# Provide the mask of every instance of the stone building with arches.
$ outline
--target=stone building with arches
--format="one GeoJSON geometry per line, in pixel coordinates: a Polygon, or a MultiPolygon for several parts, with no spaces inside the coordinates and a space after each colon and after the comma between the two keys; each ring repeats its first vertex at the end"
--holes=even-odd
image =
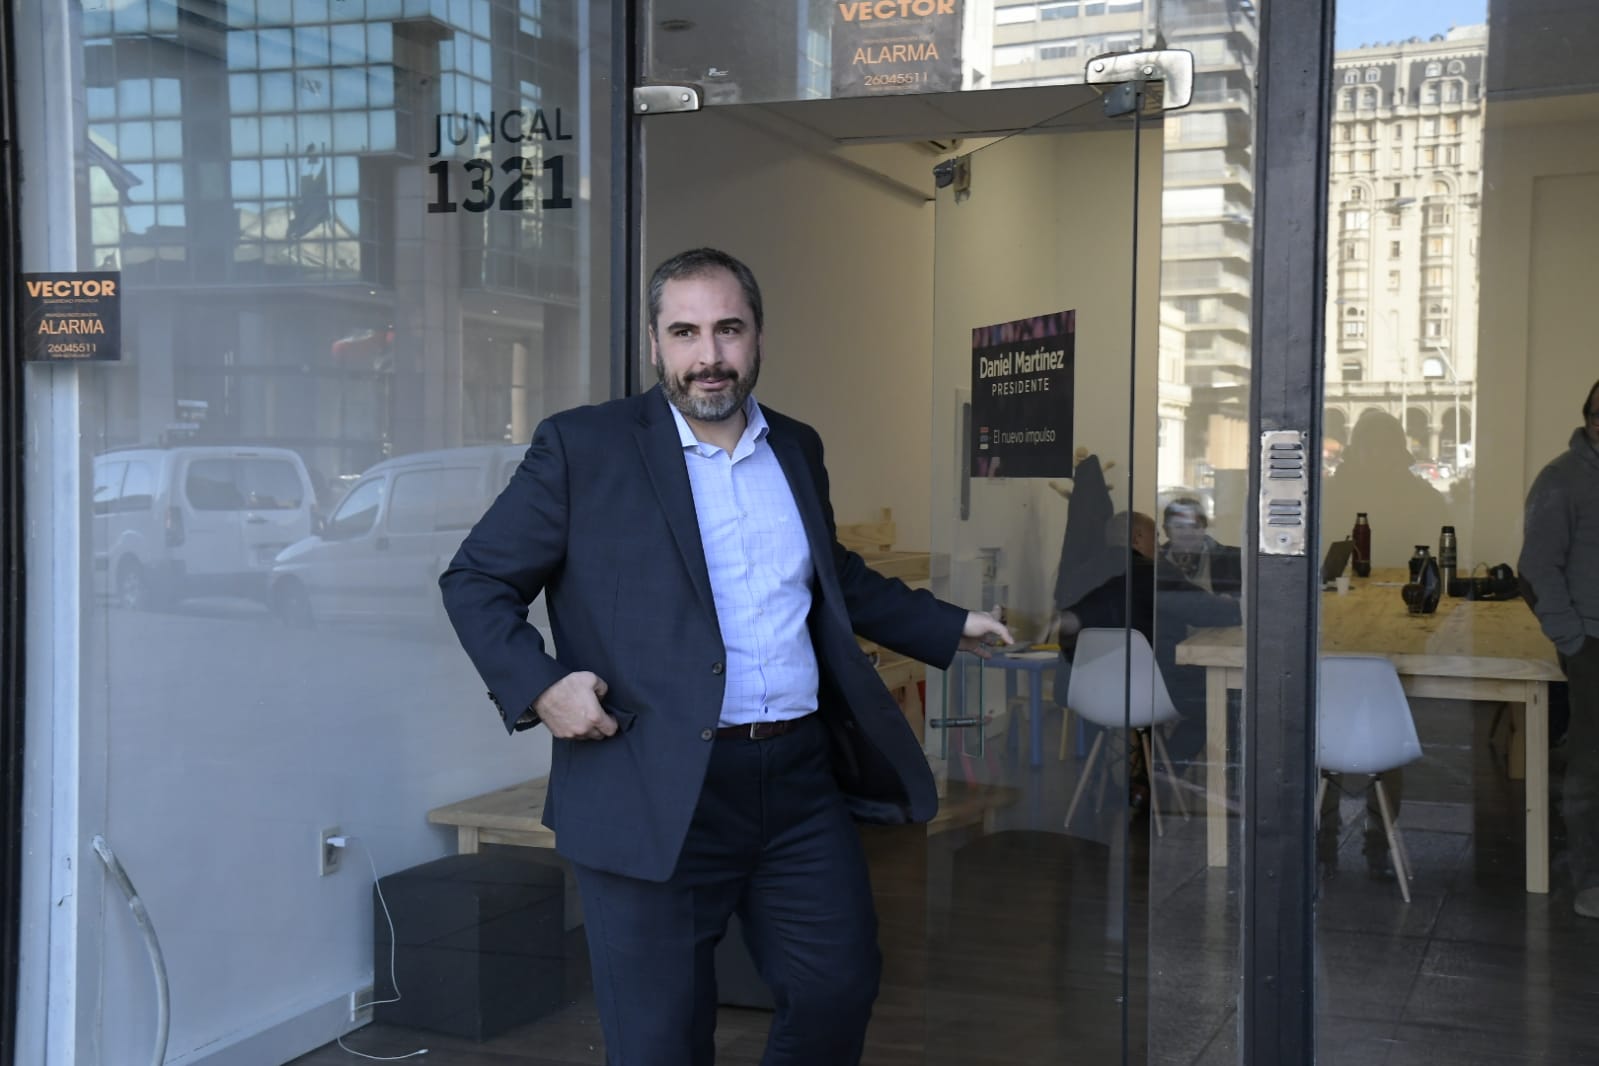
{"type": "Polygon", "coordinates": [[[1403,423],[1419,468],[1445,484],[1471,471],[1476,405],[1479,218],[1487,27],[1474,24],[1422,39],[1370,44],[1339,52],[1335,58],[1331,172],[1324,451],[1331,466],[1362,415],[1371,410],[1391,414],[1403,423]]]}

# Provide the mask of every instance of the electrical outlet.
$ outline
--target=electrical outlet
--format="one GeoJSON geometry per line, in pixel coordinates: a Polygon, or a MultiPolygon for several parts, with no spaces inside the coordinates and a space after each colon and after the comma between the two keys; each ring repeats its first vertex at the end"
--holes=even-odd
{"type": "Polygon", "coordinates": [[[326,876],[337,871],[341,865],[343,849],[328,843],[329,838],[343,835],[339,827],[335,826],[320,830],[318,837],[318,876],[326,876]]]}
{"type": "Polygon", "coordinates": [[[369,1024],[373,1019],[373,1012],[374,986],[370,984],[365,984],[352,992],[350,998],[350,1022],[359,1025],[369,1024]]]}

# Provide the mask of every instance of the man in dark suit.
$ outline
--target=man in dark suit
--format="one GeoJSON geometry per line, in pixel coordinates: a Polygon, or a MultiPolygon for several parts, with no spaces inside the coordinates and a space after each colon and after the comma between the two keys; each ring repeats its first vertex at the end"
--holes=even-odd
{"type": "Polygon", "coordinates": [[[555,738],[545,822],[574,866],[583,901],[598,1005],[610,1064],[703,1066],[714,1061],[715,947],[735,912],[777,1006],[764,1061],[769,1066],[834,1066],[858,1062],[880,972],[875,915],[855,819],[890,823],[925,822],[937,809],[934,782],[920,746],[853,634],[937,666],[1010,635],[998,622],[878,575],[836,541],[821,443],[813,429],[754,403],[763,320],[760,291],[748,267],[724,253],[702,248],[671,258],[656,270],[648,292],[651,350],[660,385],[644,395],[564,412],[543,422],[509,486],[470,534],[440,581],[451,621],[510,728],[543,723],[555,738]],[[527,606],[544,593],[555,644],[553,655],[526,619],[527,606]]]}

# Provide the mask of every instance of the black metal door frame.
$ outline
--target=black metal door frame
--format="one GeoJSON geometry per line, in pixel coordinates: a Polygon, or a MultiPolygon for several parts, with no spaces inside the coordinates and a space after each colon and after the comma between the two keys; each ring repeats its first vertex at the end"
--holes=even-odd
{"type": "Polygon", "coordinates": [[[1316,555],[1323,389],[1324,313],[1331,85],[1335,0],[1279,0],[1262,4],[1257,104],[1252,352],[1250,501],[1261,498],[1261,434],[1281,429],[1302,432],[1308,489],[1304,554],[1293,556],[1261,554],[1259,509],[1251,506],[1248,526],[1245,687],[1242,926],[1244,982],[1241,1041],[1242,1061],[1251,1066],[1308,1063],[1315,1061],[1313,801],[1316,789],[1315,720],[1320,581],[1316,555]]]}
{"type": "Polygon", "coordinates": [[[634,348],[640,336],[643,269],[642,128],[633,106],[633,92],[646,68],[643,53],[647,32],[648,5],[637,0],[611,0],[611,73],[610,248],[611,396],[629,396],[638,391],[638,362],[634,348]]]}

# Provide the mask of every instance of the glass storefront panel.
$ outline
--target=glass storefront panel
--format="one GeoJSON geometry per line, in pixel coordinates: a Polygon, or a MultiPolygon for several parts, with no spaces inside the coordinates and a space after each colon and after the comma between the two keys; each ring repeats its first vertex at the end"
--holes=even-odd
{"type": "MultiPolygon", "coordinates": [[[[46,4],[19,25],[28,271],[120,271],[123,360],[111,366],[33,366],[29,386],[46,523],[35,536],[34,619],[58,638],[35,702],[76,708],[52,758],[76,805],[50,824],[82,879],[56,922],[80,942],[61,1040],[110,1060],[154,1041],[159,1026],[143,940],[88,841],[99,835],[128,868],[160,933],[173,1000],[167,1054],[285,1061],[359,1024],[351,1005],[389,991],[382,959],[373,960],[369,872],[388,874],[476,844],[478,832],[428,812],[541,778],[550,758],[540,729],[509,740],[439,613],[436,574],[511,471],[542,415],[608,395],[608,6],[499,0],[46,4]],[[326,872],[325,834],[348,836],[337,871],[326,872]]],[[[648,6],[648,78],[705,86],[710,111],[646,122],[646,261],[709,243],[749,260],[768,291],[770,358],[760,399],[816,424],[828,446],[836,516],[868,557],[969,607],[1003,606],[1026,649],[939,675],[881,653],[877,662],[947,787],[943,822],[907,833],[867,830],[888,957],[871,1053],[962,1063],[999,1051],[1020,1060],[1231,1062],[1238,1058],[1241,573],[1247,496],[1254,6],[1246,0],[1023,3],[829,4],[648,6]],[[1070,311],[1077,374],[1067,473],[962,472],[983,427],[971,423],[974,328],[1070,311]],[[1162,117],[1106,119],[1081,77],[1091,56],[1154,45],[1157,6],[1165,44],[1196,55],[1193,105],[1162,117]],[[1065,620],[1118,637],[1121,720],[1100,728],[1072,706],[1065,620]],[[908,97],[980,88],[1017,89],[944,111],[908,97]],[[1133,730],[1134,695],[1160,693],[1154,730],[1133,730]],[[1069,550],[1073,513],[1101,554],[1069,550]]],[[[568,899],[566,1011],[527,1034],[598,1044],[574,899],[568,899]]],[[[760,1046],[765,1014],[723,1012],[730,1061],[760,1046]]],[[[725,1006],[763,1005],[731,937],[725,1006]]],[[[350,1045],[395,1056],[420,1045],[403,1028],[374,1026],[350,1045]]],[[[302,1061],[343,1061],[331,1046],[302,1061]]],[[[430,1036],[436,1059],[460,1049],[430,1036]]]]}
{"type": "Polygon", "coordinates": [[[454,852],[457,834],[427,821],[431,809],[543,774],[550,743],[540,730],[510,739],[441,616],[436,578],[461,538],[506,481],[543,414],[608,396],[609,5],[528,0],[237,0],[227,3],[116,2],[15,5],[27,272],[118,272],[121,361],[29,366],[33,613],[38,714],[60,803],[29,826],[75,877],[53,919],[52,941],[80,946],[51,977],[49,1013],[24,1014],[24,1048],[77,1048],[77,1061],[143,1061],[158,1038],[158,999],[142,934],[90,843],[101,837],[132,878],[157,933],[171,996],[166,1060],[285,1061],[348,1030],[389,975],[373,962],[372,878],[454,852]],[[321,835],[347,836],[337,871],[324,872],[321,835]]]}
{"type": "Polygon", "coordinates": [[[1138,491],[1136,509],[1151,516],[1158,530],[1153,622],[1157,659],[1179,717],[1164,729],[1173,772],[1155,783],[1169,808],[1181,797],[1196,817],[1166,819],[1164,832],[1150,835],[1148,863],[1148,1063],[1229,1063],[1239,1061],[1243,873],[1240,815],[1245,794],[1244,729],[1252,698],[1244,690],[1243,609],[1249,499],[1254,180],[1253,102],[1259,39],[1258,11],[1249,0],[1167,0],[1159,14],[1166,45],[1195,54],[1195,90],[1191,106],[1166,115],[1163,125],[1162,211],[1158,219],[1160,274],[1158,355],[1141,400],[1140,436],[1155,458],[1154,476],[1138,491]]]}
{"type": "Polygon", "coordinates": [[[1134,249],[1135,214],[1158,214],[1159,132],[1148,126],[1137,143],[1131,118],[1109,119],[1093,97],[1037,127],[957,158],[951,183],[937,192],[934,240],[932,387],[934,589],[944,598],[1001,610],[1017,642],[984,662],[966,657],[929,681],[926,742],[944,783],[941,820],[926,845],[926,1063],[978,1062],[997,1045],[1018,1061],[1142,1061],[1145,828],[1130,816],[1128,766],[1135,743],[1127,719],[1148,712],[1126,697],[1125,673],[1148,666],[1126,648],[1144,637],[1128,628],[1121,603],[1133,556],[1126,534],[1128,492],[1135,476],[1149,477],[1155,454],[1133,447],[1132,422],[1144,413],[1135,381],[1152,382],[1155,260],[1134,249]],[[1137,352],[1132,327],[1134,277],[1145,291],[1137,352]],[[1135,154],[1146,166],[1135,183],[1135,154]]]}
{"type": "Polygon", "coordinates": [[[1587,485],[1595,469],[1587,397],[1595,375],[1578,278],[1592,275],[1599,235],[1591,205],[1599,186],[1594,20],[1585,5],[1537,0],[1465,0],[1425,7],[1340,3],[1333,79],[1320,530],[1328,563],[1321,607],[1318,971],[1319,1062],[1583,1061],[1594,1044],[1592,951],[1599,938],[1593,871],[1590,784],[1599,747],[1592,737],[1585,630],[1599,627],[1585,575],[1595,552],[1587,485]]]}

